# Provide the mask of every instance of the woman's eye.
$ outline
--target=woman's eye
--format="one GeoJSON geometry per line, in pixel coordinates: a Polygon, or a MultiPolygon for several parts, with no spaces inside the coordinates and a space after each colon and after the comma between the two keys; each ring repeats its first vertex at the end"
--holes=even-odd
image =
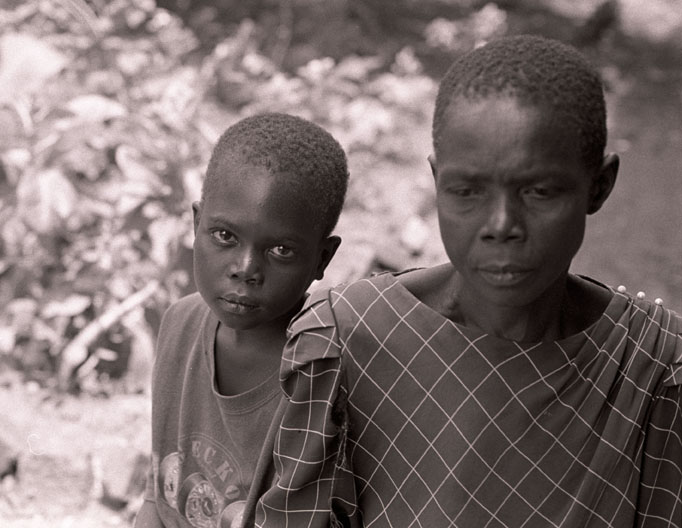
{"type": "Polygon", "coordinates": [[[235,242],[236,240],[233,234],[226,230],[222,229],[217,229],[210,232],[211,237],[215,239],[218,243],[223,244],[230,244],[235,242]]]}
{"type": "Polygon", "coordinates": [[[552,193],[551,189],[546,187],[536,186],[535,187],[531,187],[525,190],[525,194],[531,197],[536,198],[542,198],[542,199],[551,197],[552,193]]]}
{"type": "Polygon", "coordinates": [[[477,196],[480,194],[480,190],[472,187],[462,187],[458,188],[454,188],[450,191],[455,197],[460,198],[472,198],[477,196]]]}
{"type": "Polygon", "coordinates": [[[296,255],[292,249],[282,245],[274,246],[270,251],[276,256],[283,259],[289,259],[294,257],[296,255]]]}

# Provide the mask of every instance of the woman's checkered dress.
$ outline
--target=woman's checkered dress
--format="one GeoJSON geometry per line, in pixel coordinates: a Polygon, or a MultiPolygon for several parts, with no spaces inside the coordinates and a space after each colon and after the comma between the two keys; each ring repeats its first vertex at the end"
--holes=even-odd
{"type": "Polygon", "coordinates": [[[311,296],[304,311],[294,320],[282,367],[282,384],[290,399],[275,445],[275,463],[281,478],[258,503],[257,526],[283,528],[342,526],[460,528],[507,527],[682,527],[682,323],[679,316],[663,307],[616,292],[602,317],[586,331],[560,341],[528,344],[504,340],[453,323],[419,301],[389,273],[311,296]]]}

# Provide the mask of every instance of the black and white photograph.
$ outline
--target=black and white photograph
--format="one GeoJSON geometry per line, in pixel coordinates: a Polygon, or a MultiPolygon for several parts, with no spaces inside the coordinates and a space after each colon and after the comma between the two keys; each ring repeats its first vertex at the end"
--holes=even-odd
{"type": "Polygon", "coordinates": [[[682,0],[1,0],[0,5],[0,528],[682,528],[682,0]]]}

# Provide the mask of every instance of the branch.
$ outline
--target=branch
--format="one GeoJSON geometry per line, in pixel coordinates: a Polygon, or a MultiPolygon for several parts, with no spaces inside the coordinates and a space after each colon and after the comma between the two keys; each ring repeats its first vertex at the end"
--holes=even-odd
{"type": "Polygon", "coordinates": [[[144,302],[161,286],[158,280],[153,280],[143,288],[121,302],[111,307],[83,328],[65,347],[62,352],[58,378],[60,388],[66,389],[71,372],[87,358],[89,346],[93,344],[100,334],[107,330],[129,312],[144,302]]]}
{"type": "Polygon", "coordinates": [[[97,36],[99,32],[98,23],[98,18],[96,14],[88,4],[83,0],[57,0],[60,5],[71,15],[89,29],[94,36],[97,36]]]}
{"type": "Polygon", "coordinates": [[[280,21],[276,33],[276,43],[271,55],[271,59],[279,71],[281,67],[285,56],[290,46],[292,37],[294,20],[293,8],[290,0],[279,0],[279,15],[280,21]]]}

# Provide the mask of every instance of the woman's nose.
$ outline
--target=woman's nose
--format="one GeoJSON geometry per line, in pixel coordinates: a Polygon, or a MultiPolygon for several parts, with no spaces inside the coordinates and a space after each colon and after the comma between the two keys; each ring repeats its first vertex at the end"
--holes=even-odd
{"type": "Polygon", "coordinates": [[[488,208],[487,219],[482,231],[482,239],[497,242],[517,241],[525,238],[525,230],[523,221],[522,206],[516,198],[505,193],[500,193],[491,200],[488,208]]]}

